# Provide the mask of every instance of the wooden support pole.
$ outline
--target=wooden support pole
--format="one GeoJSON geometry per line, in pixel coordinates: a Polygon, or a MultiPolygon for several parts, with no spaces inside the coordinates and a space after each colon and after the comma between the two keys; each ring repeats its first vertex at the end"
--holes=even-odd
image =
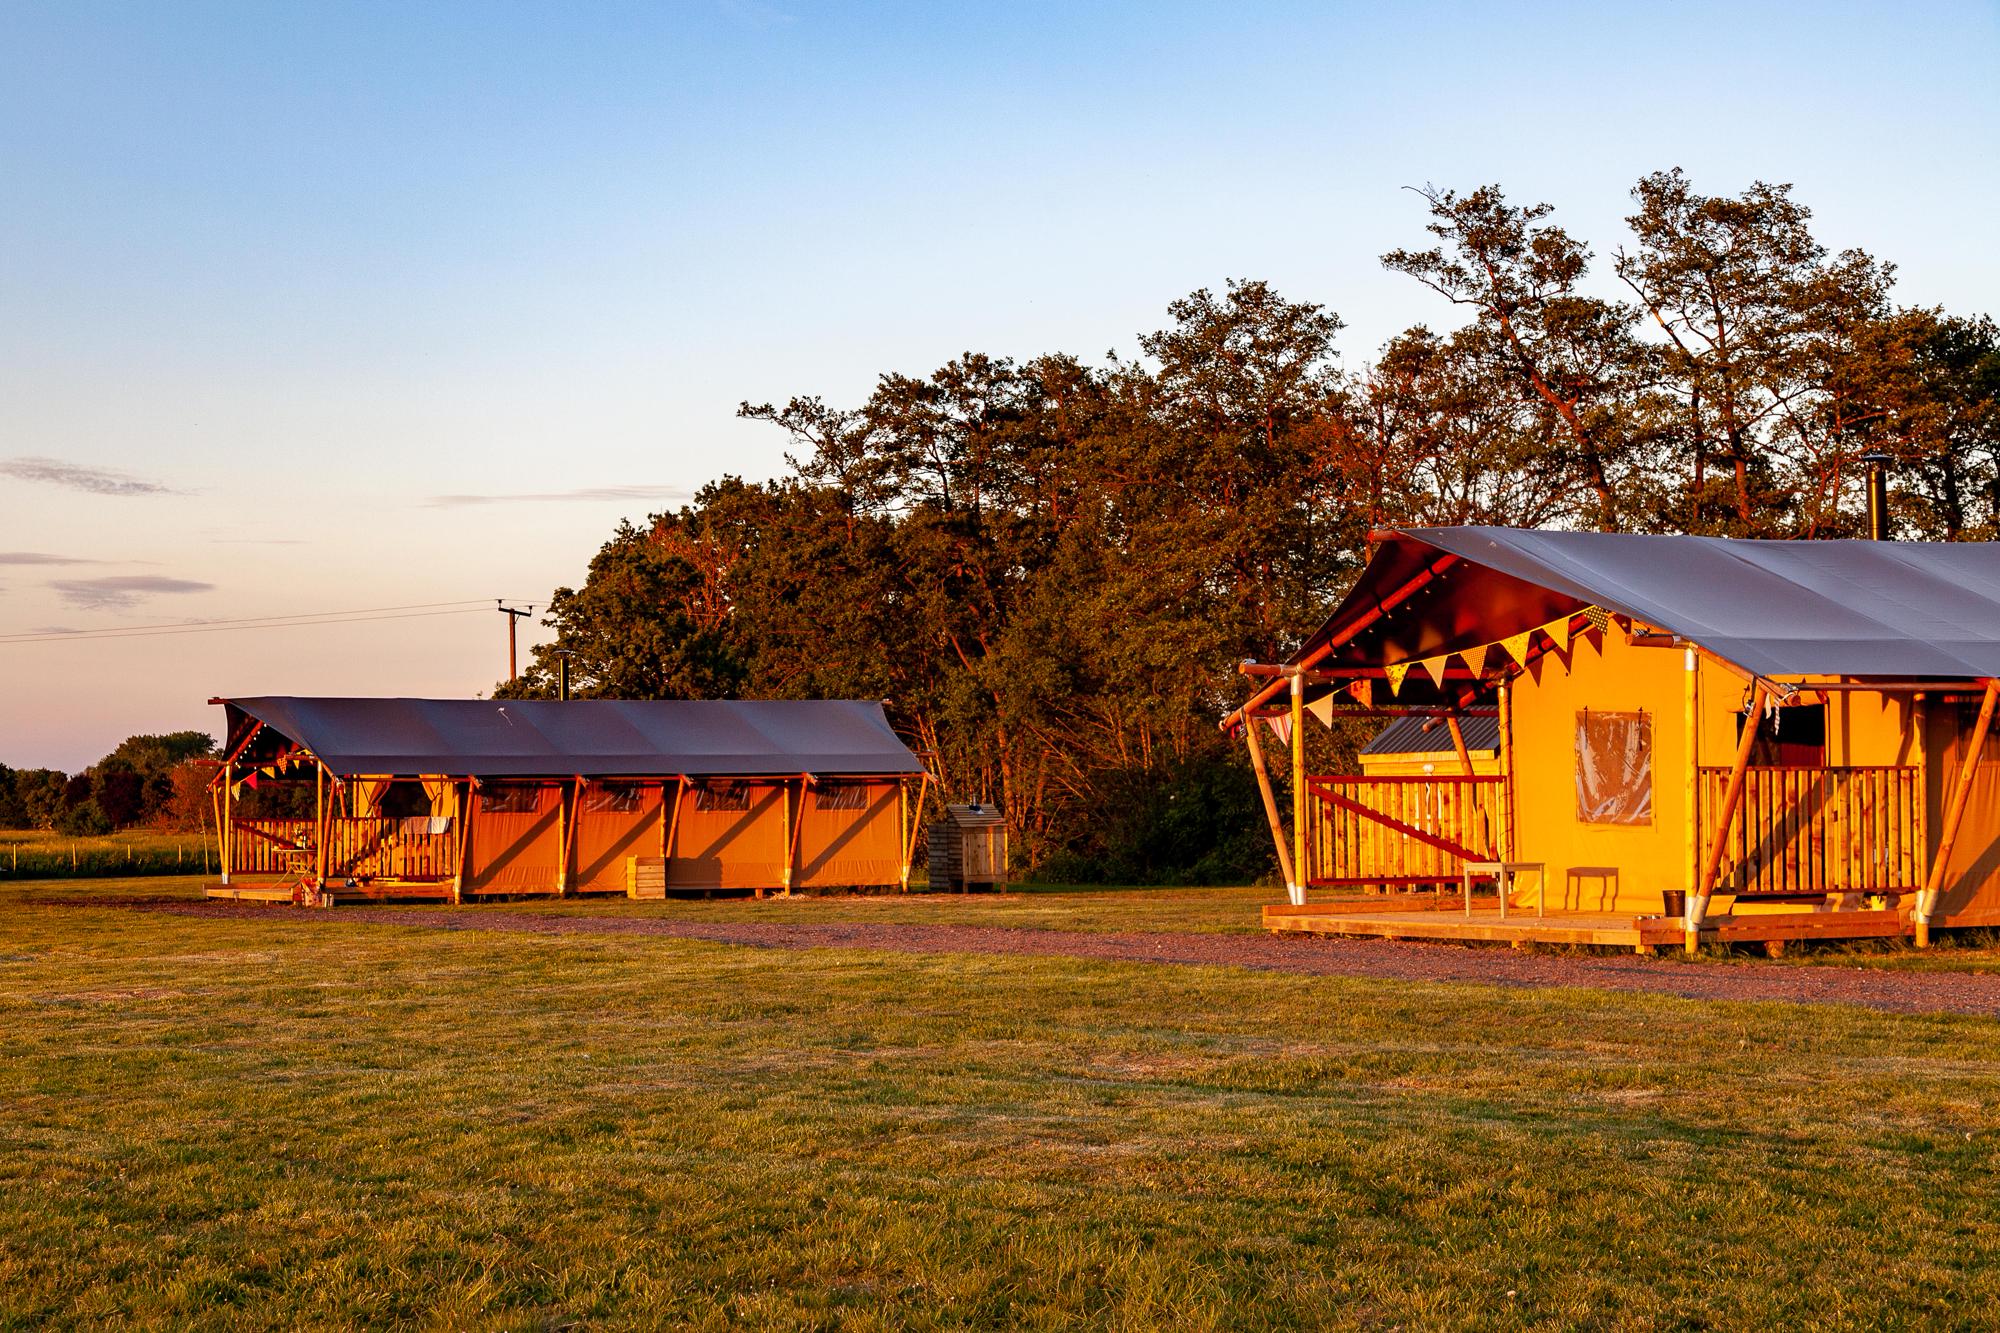
{"type": "Polygon", "coordinates": [[[798,860],[798,850],[805,820],[805,805],[809,786],[813,783],[810,774],[801,774],[799,782],[796,813],[789,831],[787,863],[785,869],[785,895],[790,897],[795,880],[798,860]]]}
{"type": "Polygon", "coordinates": [[[685,800],[688,781],[685,775],[677,777],[671,806],[666,813],[662,842],[662,858],[667,863],[662,870],[669,869],[677,848],[677,835],[678,817],[685,800]]]}
{"type": "Polygon", "coordinates": [[[460,815],[457,862],[452,886],[452,901],[455,905],[462,903],[464,886],[467,874],[474,811],[476,804],[476,779],[468,776],[464,784],[460,815]]]}
{"type": "Polygon", "coordinates": [[[1448,715],[1446,719],[1448,729],[1463,776],[1475,776],[1474,766],[1459,719],[1456,715],[1448,715]]]}
{"type": "Polygon", "coordinates": [[[1950,858],[1969,798],[1969,794],[2000,697],[2000,679],[1988,679],[1980,711],[1966,746],[1951,798],[1940,828],[1940,839],[1924,888],[1918,899],[1914,922],[1918,947],[1928,947],[1930,926],[1949,866],[1950,858]]]}
{"type": "Polygon", "coordinates": [[[1742,794],[1747,770],[1768,696],[1762,684],[1753,685],[1749,714],[1745,718],[1721,808],[1716,813],[1716,822],[1695,892],[1687,900],[1684,921],[1684,947],[1689,954],[1697,952],[1699,931],[1704,922],[1742,794]]]}
{"type": "Polygon", "coordinates": [[[1700,822],[1700,789],[1699,706],[1700,655],[1689,645],[1684,656],[1684,727],[1685,769],[1685,846],[1684,877],[1690,891],[1698,883],[1701,869],[1700,822]]]}
{"type": "Polygon", "coordinates": [[[1303,905],[1305,901],[1304,884],[1295,876],[1294,867],[1269,774],[1263,750],[1256,730],[1261,724],[1257,719],[1245,719],[1244,726],[1247,745],[1275,846],[1277,858],[1286,889],[1288,901],[1295,905],[1303,905]]]}
{"type": "Polygon", "coordinates": [[[222,793],[222,868],[221,881],[225,886],[230,884],[236,841],[234,807],[234,780],[235,762],[233,756],[224,763],[222,793]]]}
{"type": "Polygon", "coordinates": [[[319,903],[326,901],[326,885],[328,854],[327,840],[328,824],[326,808],[325,769],[323,764],[318,764],[315,771],[316,807],[314,898],[308,901],[319,903]]]}
{"type": "Polygon", "coordinates": [[[567,799],[567,817],[564,817],[564,793],[558,788],[561,859],[557,887],[559,896],[567,896],[571,888],[573,855],[577,826],[580,820],[584,780],[581,775],[575,775],[567,799]]]}
{"type": "Polygon", "coordinates": [[[922,816],[930,782],[930,775],[926,769],[921,778],[918,796],[909,829],[902,873],[903,889],[907,890],[913,867],[915,848],[923,830],[922,816]]]}
{"type": "Polygon", "coordinates": [[[1301,902],[1303,898],[1304,880],[1310,873],[1306,842],[1307,832],[1307,804],[1304,714],[1304,679],[1295,673],[1291,678],[1290,709],[1291,778],[1293,865],[1299,876],[1301,902]]]}
{"type": "Polygon", "coordinates": [[[1497,688],[1497,723],[1499,756],[1502,780],[1500,802],[1500,833],[1501,859],[1508,862],[1516,859],[1515,760],[1512,735],[1511,683],[1504,679],[1497,688]]]}

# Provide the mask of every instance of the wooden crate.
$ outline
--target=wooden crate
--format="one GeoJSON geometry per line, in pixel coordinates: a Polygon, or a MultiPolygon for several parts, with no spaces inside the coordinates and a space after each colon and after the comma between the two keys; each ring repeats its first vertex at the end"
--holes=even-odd
{"type": "Polygon", "coordinates": [[[629,899],[664,899],[666,895],[667,867],[666,858],[658,856],[626,858],[626,891],[629,899]]]}
{"type": "Polygon", "coordinates": [[[928,841],[930,887],[962,890],[974,884],[1002,887],[1008,883],[1008,836],[1003,814],[993,805],[946,805],[944,814],[930,825],[928,841]]]}

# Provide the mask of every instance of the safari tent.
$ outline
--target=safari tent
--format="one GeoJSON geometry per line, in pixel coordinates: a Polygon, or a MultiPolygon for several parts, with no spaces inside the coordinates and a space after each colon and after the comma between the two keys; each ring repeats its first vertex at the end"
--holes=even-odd
{"type": "Polygon", "coordinates": [[[2000,545],[1750,540],[1450,527],[1385,532],[1353,591],[1287,660],[1243,665],[1258,688],[1224,725],[1242,730],[1260,783],[1289,898],[1265,912],[1269,927],[1334,933],[1634,945],[1888,935],[2000,923],[2000,777],[1992,725],[2000,672],[2000,545]],[[1320,776],[1306,772],[1305,725],[1343,713],[1419,718],[1454,729],[1491,726],[1499,762],[1487,773],[1462,754],[1457,770],[1320,776]],[[1275,795],[1265,748],[1274,730],[1290,748],[1290,820],[1275,795]]]}
{"type": "Polygon", "coordinates": [[[455,902],[480,897],[746,889],[756,894],[833,886],[906,886],[928,780],[922,763],[893,733],[879,704],[859,701],[524,701],[265,697],[212,700],[226,709],[225,757],[213,783],[223,876],[211,895],[320,904],[340,898],[429,898],[455,902]],[[241,796],[276,786],[293,788],[294,818],[246,817],[241,796]]]}

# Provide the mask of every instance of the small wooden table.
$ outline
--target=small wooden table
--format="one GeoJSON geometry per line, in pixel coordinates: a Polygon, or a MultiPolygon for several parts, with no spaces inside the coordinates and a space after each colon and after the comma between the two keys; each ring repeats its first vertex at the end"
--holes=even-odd
{"type": "Polygon", "coordinates": [[[1470,917],[1472,912],[1473,884],[1475,876],[1495,878],[1498,892],[1500,920],[1506,920],[1509,892],[1514,875],[1522,871],[1532,870],[1537,874],[1538,886],[1537,916],[1545,916],[1546,892],[1546,872],[1544,863],[1519,861],[1468,861],[1463,864],[1463,886],[1466,916],[1470,917]]]}

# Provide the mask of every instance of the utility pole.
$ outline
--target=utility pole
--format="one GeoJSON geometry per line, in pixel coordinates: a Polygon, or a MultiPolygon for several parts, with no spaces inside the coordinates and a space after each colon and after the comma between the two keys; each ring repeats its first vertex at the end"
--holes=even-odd
{"type": "Polygon", "coordinates": [[[507,624],[508,644],[508,679],[512,681],[518,679],[517,654],[517,626],[520,619],[533,613],[533,605],[517,608],[508,606],[504,600],[496,599],[496,604],[499,611],[508,618],[507,624]]]}

